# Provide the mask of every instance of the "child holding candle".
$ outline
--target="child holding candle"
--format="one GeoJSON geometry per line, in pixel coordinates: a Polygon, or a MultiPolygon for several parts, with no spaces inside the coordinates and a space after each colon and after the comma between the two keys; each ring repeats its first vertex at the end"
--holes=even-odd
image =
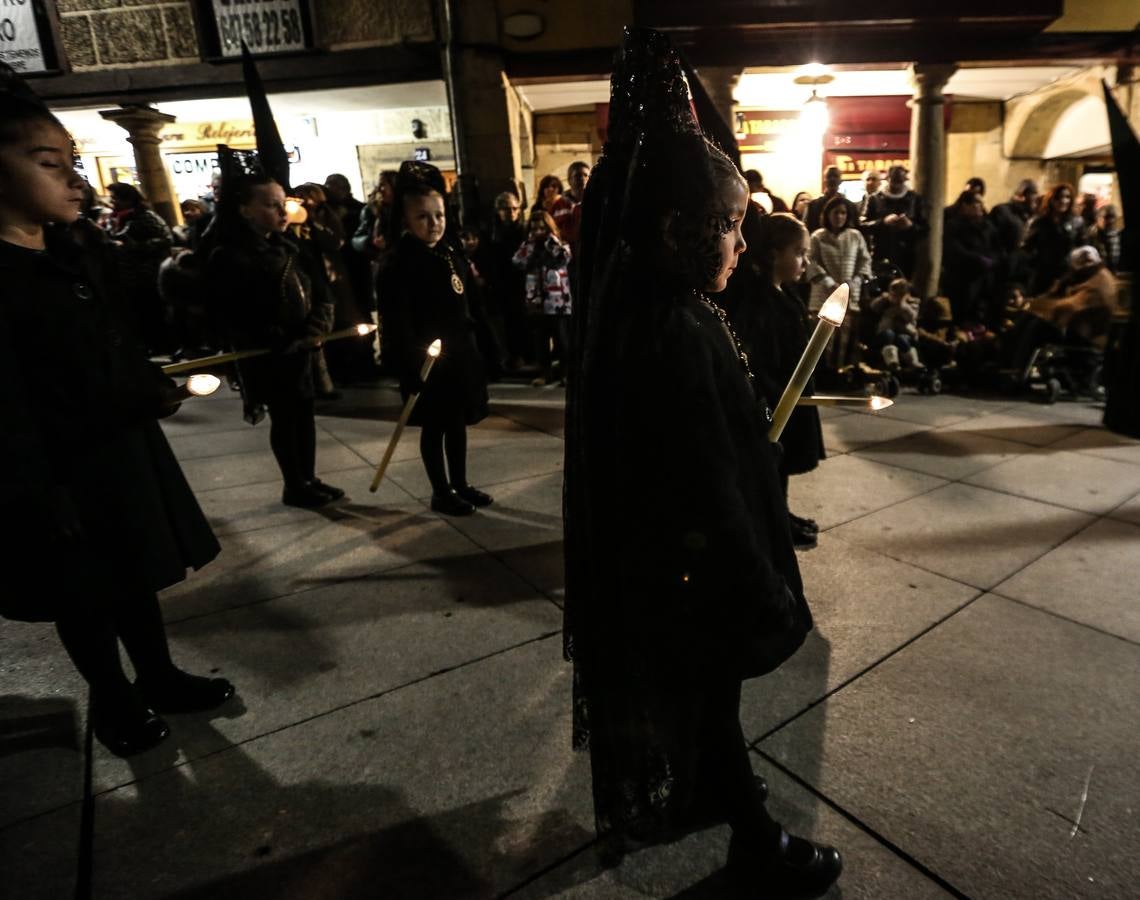
{"type": "MultiPolygon", "coordinates": [[[[783,287],[799,280],[804,271],[807,246],[807,229],[793,216],[784,212],[762,217],[750,209],[742,227],[749,245],[727,290],[725,306],[751,362],[762,394],[772,408],[777,404],[807,344],[810,331],[802,302],[783,287]]],[[[789,476],[812,471],[824,456],[822,429],[817,408],[796,406],[779,441],[783,449],[779,467],[782,490],[786,501],[789,476]]],[[[809,549],[817,544],[818,526],[813,520],[789,513],[792,535],[797,549],[809,549]]],[[[805,395],[811,395],[810,383],[805,395]]]]}
{"type": "Polygon", "coordinates": [[[447,515],[466,516],[494,502],[490,496],[468,484],[467,476],[467,426],[478,423],[489,414],[486,367],[476,344],[473,323],[467,301],[469,267],[448,241],[443,178],[437,168],[424,163],[404,162],[397,176],[394,221],[398,228],[388,244],[394,247],[378,282],[382,320],[405,402],[413,392],[420,396],[408,423],[421,427],[420,453],[432,488],[431,509],[447,515]],[[443,351],[425,383],[420,376],[430,344],[439,338],[443,351]]]}
{"type": "Polygon", "coordinates": [[[67,230],[79,214],[85,182],[74,170],[72,140],[58,121],[8,69],[0,63],[0,281],[0,374],[4,438],[0,445],[0,512],[12,524],[0,546],[0,561],[7,581],[0,595],[0,615],[24,621],[52,621],[70,658],[90,686],[94,734],[111,752],[126,756],[153,747],[170,733],[159,713],[203,711],[219,706],[234,693],[229,681],[189,675],[172,662],[156,592],[184,579],[187,569],[204,567],[220,549],[156,420],[174,412],[183,393],[151,363],[113,309],[115,268],[107,246],[78,247],[67,230]],[[121,640],[138,676],[133,685],[123,672],[117,646],[121,640]]]}
{"type": "Polygon", "coordinates": [[[595,822],[604,850],[613,856],[648,842],[664,842],[716,820],[731,825],[728,872],[749,894],[819,896],[838,878],[842,864],[837,851],[788,834],[765,808],[766,785],[754,778],[739,720],[741,681],[770,672],[793,654],[812,626],[792,543],[763,397],[757,395],[751,360],[742,352],[718,303],[746,245],[740,229],[748,202],[747,186],[733,162],[703,137],[693,114],[687,78],[666,37],[647,29],[630,29],[613,75],[607,144],[583,199],[580,269],[582,292],[574,314],[575,377],[569,382],[565,494],[566,583],[564,649],[574,664],[574,745],[591,753],[595,822]]]}

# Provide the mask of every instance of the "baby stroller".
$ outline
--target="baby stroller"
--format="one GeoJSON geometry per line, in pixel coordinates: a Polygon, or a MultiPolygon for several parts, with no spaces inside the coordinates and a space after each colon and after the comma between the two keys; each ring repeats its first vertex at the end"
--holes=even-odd
{"type": "Polygon", "coordinates": [[[1077,312],[1064,332],[1064,341],[1046,343],[1033,350],[1023,370],[1018,373],[1015,385],[1041,395],[1045,403],[1052,404],[1063,397],[1084,398],[1102,402],[1105,397],[1103,374],[1106,344],[1113,312],[1105,306],[1077,312]]]}

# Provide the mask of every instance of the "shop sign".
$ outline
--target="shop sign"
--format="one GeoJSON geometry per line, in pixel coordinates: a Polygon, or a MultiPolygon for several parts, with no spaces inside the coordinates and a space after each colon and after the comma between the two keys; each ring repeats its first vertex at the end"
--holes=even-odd
{"type": "Polygon", "coordinates": [[[301,0],[211,0],[222,57],[240,56],[243,39],[253,55],[278,53],[302,50],[307,47],[306,31],[301,0]]]}
{"type": "Polygon", "coordinates": [[[429,162],[431,159],[431,149],[428,147],[415,147],[413,153],[413,160],[420,162],[429,162]]]}
{"type": "Polygon", "coordinates": [[[754,110],[743,110],[736,113],[736,137],[739,148],[743,151],[752,152],[772,152],[778,149],[776,145],[779,139],[799,128],[800,114],[797,110],[764,111],[754,110]]]}
{"type": "Polygon", "coordinates": [[[255,145],[256,137],[252,120],[238,120],[234,121],[172,123],[164,128],[161,138],[164,147],[171,148],[178,146],[191,147],[212,147],[218,144],[223,144],[240,149],[251,148],[255,145]]]}
{"type": "Polygon", "coordinates": [[[885,173],[892,165],[901,165],[909,169],[909,153],[899,151],[881,152],[861,152],[839,151],[828,149],[825,153],[825,165],[834,165],[838,167],[844,179],[852,179],[861,178],[862,174],[870,168],[885,173]]]}
{"type": "Polygon", "coordinates": [[[0,60],[12,67],[17,73],[46,72],[47,67],[36,19],[34,0],[1,0],[0,5],[0,60]]]}

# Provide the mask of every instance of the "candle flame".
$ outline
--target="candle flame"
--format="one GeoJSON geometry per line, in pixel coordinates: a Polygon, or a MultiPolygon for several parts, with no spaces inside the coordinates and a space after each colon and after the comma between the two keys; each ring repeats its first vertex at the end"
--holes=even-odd
{"type": "Polygon", "coordinates": [[[442,343],[440,339],[436,339],[428,348],[428,354],[430,357],[435,358],[439,356],[442,350],[442,343]]]}
{"type": "Polygon", "coordinates": [[[362,324],[357,324],[356,329],[357,333],[362,336],[370,334],[376,330],[377,326],[374,324],[362,324]]]}
{"type": "Polygon", "coordinates": [[[879,411],[893,406],[894,402],[893,400],[885,397],[875,395],[870,398],[869,408],[873,411],[879,411]]]}
{"type": "Polygon", "coordinates": [[[307,221],[308,215],[308,211],[305,207],[303,201],[294,197],[287,197],[285,203],[287,220],[289,224],[301,224],[307,221]]]}
{"type": "Polygon", "coordinates": [[[187,388],[192,395],[201,397],[210,395],[216,391],[220,385],[220,380],[217,376],[206,373],[198,373],[190,376],[187,381],[187,388]]]}
{"type": "Polygon", "coordinates": [[[818,314],[819,318],[836,327],[841,325],[845,317],[848,307],[850,290],[848,285],[844,282],[826,300],[818,314]]]}

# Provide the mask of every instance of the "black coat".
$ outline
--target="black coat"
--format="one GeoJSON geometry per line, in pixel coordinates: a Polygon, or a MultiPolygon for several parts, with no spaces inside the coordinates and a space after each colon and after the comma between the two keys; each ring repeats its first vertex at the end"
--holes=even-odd
{"type": "MultiPolygon", "coordinates": [[[[770,407],[774,409],[790,379],[810,337],[806,311],[801,299],[778,287],[752,264],[746,251],[723,296],[723,303],[755,375],[758,389],[770,407]]],[[[792,413],[780,439],[783,450],[782,471],[788,475],[805,473],[816,468],[825,455],[820,417],[817,408],[798,406],[792,413]]],[[[812,387],[810,382],[805,394],[811,396],[812,387]]]]}
{"type": "Polygon", "coordinates": [[[513,265],[512,260],[519,247],[526,239],[526,226],[518,222],[504,224],[496,221],[483,231],[474,261],[486,283],[487,310],[488,314],[519,317],[524,316],[525,273],[513,265]]]}
{"type": "Polygon", "coordinates": [[[4,388],[0,405],[5,437],[0,447],[0,511],[8,525],[0,552],[6,583],[0,594],[0,615],[37,622],[56,619],[69,604],[119,596],[117,586],[156,591],[185,579],[186,568],[200,568],[215,557],[220,548],[155,419],[171,411],[161,406],[161,397],[174,383],[149,362],[112,307],[115,296],[113,265],[102,248],[84,253],[64,236],[54,236],[48,252],[34,252],[0,241],[0,370],[4,388]],[[52,543],[50,526],[61,510],[72,510],[84,529],[81,540],[52,543]]]}
{"type": "Polygon", "coordinates": [[[995,309],[995,276],[999,270],[1000,253],[996,231],[990,220],[983,218],[974,222],[955,215],[950,220],[943,239],[942,292],[950,301],[956,322],[988,322],[995,309]]]}
{"type": "Polygon", "coordinates": [[[871,237],[873,258],[875,262],[889,262],[899,267],[908,279],[913,278],[917,243],[929,233],[929,217],[926,201],[913,190],[908,190],[902,197],[892,197],[880,189],[869,201],[863,226],[865,233],[871,237]],[[912,221],[913,227],[906,229],[896,229],[883,223],[882,219],[891,214],[904,214],[912,221]]]}
{"type": "Polygon", "coordinates": [[[1065,275],[1069,269],[1069,254],[1084,238],[1084,222],[1078,216],[1067,216],[1058,223],[1050,216],[1038,216],[1031,221],[1023,246],[1032,274],[1029,290],[1030,295],[1043,294],[1051,288],[1054,282],[1065,275]]]}
{"type": "Polygon", "coordinates": [[[410,420],[411,425],[442,427],[462,421],[471,426],[488,416],[488,389],[485,363],[477,348],[467,297],[469,268],[464,258],[441,241],[433,249],[407,233],[399,240],[379,278],[377,293],[380,302],[385,356],[401,381],[401,392],[407,399],[425,362],[430,344],[440,338],[443,352],[434,365],[410,420]],[[456,278],[463,291],[455,291],[452,280],[456,278]]]}
{"type": "Polygon", "coordinates": [[[314,394],[311,370],[312,350],[285,351],[294,342],[327,334],[332,322],[333,306],[319,259],[300,251],[292,240],[276,233],[265,238],[243,223],[233,223],[221,231],[209,256],[207,272],[211,290],[225,317],[229,341],[236,350],[270,348],[278,351],[268,356],[244,360],[237,364],[248,419],[258,419],[257,407],[298,398],[311,398],[314,394]]]}

